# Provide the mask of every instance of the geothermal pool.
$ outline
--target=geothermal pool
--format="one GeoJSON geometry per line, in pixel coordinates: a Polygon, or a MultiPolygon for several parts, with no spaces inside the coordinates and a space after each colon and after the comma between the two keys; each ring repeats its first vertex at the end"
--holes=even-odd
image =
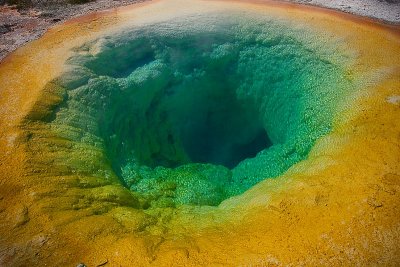
{"type": "Polygon", "coordinates": [[[318,265],[387,264],[399,261],[397,193],[400,185],[400,126],[396,121],[400,113],[400,39],[399,29],[335,12],[315,8],[272,2],[175,0],[149,2],[77,19],[53,29],[40,39],[18,50],[0,66],[1,148],[5,153],[0,157],[1,182],[1,211],[7,218],[1,229],[3,252],[0,263],[14,265],[46,263],[59,265],[84,263],[90,266],[98,264],[147,266],[244,265],[318,265]]]}
{"type": "Polygon", "coordinates": [[[122,184],[138,196],[141,208],[160,207],[173,207],[184,204],[205,205],[217,205],[227,198],[242,193],[262,180],[279,176],[291,166],[305,158],[316,140],[331,130],[334,115],[342,100],[358,90],[352,80],[345,77],[350,58],[345,52],[335,54],[334,47],[324,47],[312,33],[303,29],[294,30],[289,23],[275,21],[268,17],[233,12],[224,16],[207,12],[203,15],[189,15],[106,36],[76,48],[68,63],[73,69],[63,74],[49,85],[59,90],[62,99],[44,119],[56,134],[81,145],[100,147],[104,156],[122,184]],[[98,51],[95,56],[89,51],[97,46],[98,51]]]}

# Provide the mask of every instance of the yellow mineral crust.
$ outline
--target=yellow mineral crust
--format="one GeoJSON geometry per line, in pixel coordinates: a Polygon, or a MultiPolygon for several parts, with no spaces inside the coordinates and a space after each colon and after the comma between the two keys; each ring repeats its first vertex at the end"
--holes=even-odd
{"type": "Polygon", "coordinates": [[[88,266],[220,266],[355,266],[396,266],[400,265],[400,76],[400,32],[398,27],[385,25],[333,11],[269,1],[230,1],[165,0],[153,1],[83,17],[53,28],[41,38],[14,52],[0,66],[0,266],[75,266],[82,261],[88,266]],[[365,90],[342,106],[341,117],[335,118],[334,131],[319,140],[306,159],[295,165],[280,177],[263,181],[241,195],[226,200],[217,207],[198,207],[184,206],[177,208],[154,210],[149,213],[131,207],[132,195],[113,177],[106,183],[101,178],[65,175],[64,171],[52,168],[51,161],[55,153],[67,160],[78,155],[65,154],[65,148],[69,145],[65,140],[53,138],[52,146],[40,152],[34,149],[45,137],[49,139],[47,127],[26,121],[27,114],[41,114],[58,99],[45,85],[66,70],[65,62],[72,54],[71,49],[106,33],[179,16],[213,11],[228,12],[241,9],[268,13],[275,17],[307,25],[321,32],[321,38],[340,37],[343,42],[341,48],[356,51],[356,63],[348,67],[349,79],[363,77],[365,90]],[[37,162],[48,162],[48,166],[39,166],[37,162]],[[32,136],[30,129],[42,134],[32,136]],[[35,174],[44,167],[48,172],[35,174]]]}

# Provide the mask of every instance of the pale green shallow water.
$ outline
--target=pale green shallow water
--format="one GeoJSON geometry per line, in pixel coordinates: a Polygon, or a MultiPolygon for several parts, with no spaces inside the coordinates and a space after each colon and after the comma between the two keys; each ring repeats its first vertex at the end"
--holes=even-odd
{"type": "MultiPolygon", "coordinates": [[[[227,198],[242,193],[262,180],[279,176],[294,164],[306,158],[316,140],[331,130],[337,106],[353,86],[345,77],[344,69],[349,62],[347,56],[340,54],[334,45],[328,46],[310,30],[262,17],[241,15],[241,20],[225,14],[205,17],[198,16],[146,26],[99,39],[76,49],[75,54],[68,62],[74,68],[55,81],[64,89],[64,99],[48,122],[59,135],[91,149],[95,148],[105,155],[105,163],[92,163],[97,169],[92,174],[99,176],[117,175],[122,183],[140,199],[141,208],[158,207],[171,207],[184,204],[203,205],[217,205],[227,198]],[[103,166],[112,166],[113,173],[101,170],[103,166]],[[91,55],[92,47],[100,48],[100,53],[91,55]]],[[[71,166],[82,164],[83,160],[70,160],[71,166]]]]}

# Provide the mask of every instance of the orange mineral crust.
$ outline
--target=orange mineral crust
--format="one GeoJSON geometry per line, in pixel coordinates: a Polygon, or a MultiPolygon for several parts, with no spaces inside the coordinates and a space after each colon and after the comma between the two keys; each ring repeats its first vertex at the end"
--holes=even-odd
{"type": "MultiPolygon", "coordinates": [[[[0,266],[75,266],[82,262],[87,266],[376,266],[400,266],[400,122],[400,30],[398,26],[388,26],[331,10],[270,1],[157,0],[77,18],[52,29],[41,38],[19,49],[9,56],[0,65],[0,266]],[[214,28],[215,17],[223,20],[228,15],[261,18],[254,23],[263,29],[268,23],[294,29],[288,40],[295,36],[307,53],[317,53],[323,67],[337,71],[340,83],[332,82],[322,69],[312,69],[322,80],[305,79],[303,84],[322,85],[328,94],[337,95],[326,110],[332,110],[330,129],[316,139],[306,156],[277,175],[264,177],[246,190],[235,189],[215,205],[197,205],[179,200],[172,204],[156,201],[145,203],[141,195],[122,182],[101,139],[72,126],[86,111],[82,110],[68,117],[68,127],[56,124],[63,121],[62,112],[74,104],[86,106],[90,103],[67,102],[72,97],[60,81],[74,69],[73,58],[96,58],[107,50],[108,40],[131,30],[165,24],[179,35],[181,28],[212,18],[203,28],[214,28]],[[341,84],[350,89],[340,89],[341,84]]],[[[144,76],[108,78],[101,68],[97,80],[107,79],[116,87],[135,79],[142,81],[144,76]]],[[[96,132],[100,124],[94,126],[88,122],[85,126],[88,132],[96,132]]],[[[110,58],[104,65],[112,65],[115,58],[110,58]]],[[[300,119],[306,122],[313,119],[311,115],[300,119]]],[[[268,34],[259,36],[273,42],[268,34]]],[[[270,55],[275,55],[282,50],[277,49],[270,55]]],[[[69,91],[79,93],[78,87],[69,91]]],[[[220,49],[234,49],[225,45],[220,49]]],[[[319,102],[309,109],[318,108],[319,102]]],[[[139,71],[145,73],[146,66],[139,71]]]]}

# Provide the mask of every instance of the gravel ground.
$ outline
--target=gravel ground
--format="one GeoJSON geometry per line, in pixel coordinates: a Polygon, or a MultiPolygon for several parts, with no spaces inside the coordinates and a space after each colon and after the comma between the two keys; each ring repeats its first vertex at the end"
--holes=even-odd
{"type": "Polygon", "coordinates": [[[95,11],[104,10],[120,6],[127,5],[134,3],[142,2],[145,0],[99,0],[83,4],[71,4],[66,1],[56,1],[42,1],[34,2],[27,8],[17,8],[17,6],[0,5],[0,61],[11,52],[28,42],[36,39],[43,35],[51,26],[62,22],[70,18],[90,13],[95,11]]]}
{"type": "Polygon", "coordinates": [[[288,1],[301,3],[336,9],[346,12],[358,15],[365,16],[373,18],[393,24],[400,24],[400,0],[296,0],[292,1],[288,0],[288,1]]]}
{"type": "MultiPolygon", "coordinates": [[[[81,4],[71,4],[71,2],[87,1],[89,0],[52,0],[48,1],[38,0],[0,0],[0,61],[13,51],[28,42],[38,38],[43,35],[45,31],[55,24],[60,23],[70,18],[89,13],[99,10],[103,10],[144,1],[146,0],[99,0],[81,4]],[[11,6],[3,3],[6,2],[20,3],[17,9],[17,5],[11,6]]],[[[388,23],[400,25],[400,0],[286,0],[289,2],[295,2],[337,9],[354,14],[371,17],[388,23]]]]}

